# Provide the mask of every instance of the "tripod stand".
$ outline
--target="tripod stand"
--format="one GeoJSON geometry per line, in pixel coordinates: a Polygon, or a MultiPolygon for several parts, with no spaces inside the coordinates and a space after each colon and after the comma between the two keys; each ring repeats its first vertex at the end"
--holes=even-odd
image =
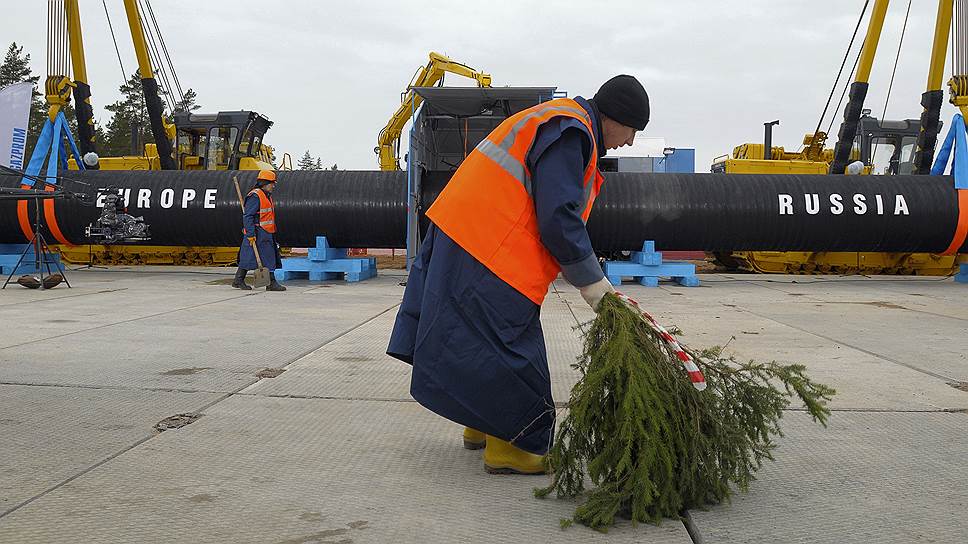
{"type": "Polygon", "coordinates": [[[59,262],[51,257],[50,249],[41,231],[40,197],[33,197],[35,211],[34,232],[33,236],[25,247],[20,257],[0,289],[5,289],[23,262],[31,246],[34,250],[35,268],[40,276],[41,289],[46,289],[44,269],[46,268],[48,277],[52,276],[51,264],[55,265],[65,284],[71,288],[64,269],[59,262]]]}
{"type": "Polygon", "coordinates": [[[107,266],[93,265],[93,251],[92,244],[88,242],[89,250],[89,258],[88,263],[82,265],[73,269],[73,271],[94,269],[101,269],[106,270],[109,268],[107,266]]]}

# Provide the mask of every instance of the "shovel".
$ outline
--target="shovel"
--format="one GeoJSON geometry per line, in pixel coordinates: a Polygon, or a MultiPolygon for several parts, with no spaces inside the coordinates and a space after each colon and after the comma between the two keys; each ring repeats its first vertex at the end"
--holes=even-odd
{"type": "MultiPolygon", "coordinates": [[[[269,286],[271,282],[271,272],[263,266],[261,258],[255,241],[249,240],[255,255],[258,267],[254,272],[253,287],[257,288],[269,286]]],[[[233,175],[233,180],[243,213],[244,215],[244,202],[237,177],[233,175]]]]}

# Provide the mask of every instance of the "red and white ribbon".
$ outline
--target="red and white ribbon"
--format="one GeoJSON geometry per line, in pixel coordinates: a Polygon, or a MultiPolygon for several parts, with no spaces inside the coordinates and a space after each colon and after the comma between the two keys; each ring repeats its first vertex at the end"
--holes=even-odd
{"type": "Polygon", "coordinates": [[[704,376],[689,354],[685,351],[674,337],[667,331],[649,314],[642,309],[635,300],[621,293],[616,292],[617,296],[630,307],[638,311],[645,322],[649,324],[672,350],[683,365],[689,377],[692,384],[699,392],[706,388],[706,384],[704,376]]]}

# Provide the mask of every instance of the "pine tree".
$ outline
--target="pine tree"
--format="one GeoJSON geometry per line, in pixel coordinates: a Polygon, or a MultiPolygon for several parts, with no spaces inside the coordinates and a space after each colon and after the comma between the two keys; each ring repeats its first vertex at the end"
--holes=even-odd
{"type": "Polygon", "coordinates": [[[29,65],[30,54],[23,54],[23,46],[18,46],[14,41],[8,48],[0,68],[0,87],[21,82],[33,83],[34,87],[32,95],[28,125],[28,135],[25,154],[25,162],[31,155],[32,151],[46,118],[46,109],[41,94],[38,90],[39,76],[33,76],[29,65]]]}
{"type": "MultiPolygon", "coordinates": [[[[8,48],[2,64],[0,64],[0,87],[22,82],[30,82],[37,85],[39,80],[39,76],[33,76],[29,67],[30,55],[23,53],[23,46],[18,46],[14,41],[8,48]]],[[[35,88],[34,94],[38,99],[41,95],[35,88]]]]}
{"type": "Polygon", "coordinates": [[[184,99],[175,102],[174,112],[191,112],[201,109],[200,105],[196,104],[197,94],[191,87],[184,94],[184,99]]]}
{"type": "Polygon", "coordinates": [[[154,142],[147,113],[141,82],[140,72],[136,70],[124,84],[119,87],[122,97],[119,101],[105,106],[105,110],[112,112],[112,117],[105,127],[106,136],[99,150],[102,156],[142,155],[144,144],[154,142]]]}
{"type": "Polygon", "coordinates": [[[563,497],[582,498],[572,520],[599,530],[607,530],[618,516],[630,517],[634,522],[659,523],[662,518],[677,518],[682,510],[699,508],[729,500],[735,489],[746,490],[764,461],[773,460],[774,436],[781,436],[779,421],[792,399],[799,400],[812,418],[824,426],[830,413],[827,403],[836,391],[806,377],[804,365],[736,361],[716,348],[697,353],[686,350],[704,375],[707,390],[699,392],[691,383],[676,353],[659,330],[614,295],[605,295],[586,334],[584,350],[576,366],[583,375],[572,390],[566,417],[560,424],[547,460],[554,472],[550,486],[534,491],[540,498],[554,492],[563,497]],[[594,487],[586,492],[589,480],[594,487]]]}
{"type": "Polygon", "coordinates": [[[304,154],[297,163],[297,169],[302,170],[315,170],[316,164],[308,149],[304,154]]]}
{"type": "MultiPolygon", "coordinates": [[[[23,53],[23,46],[18,46],[14,41],[9,47],[0,66],[0,87],[16,83],[27,82],[34,84],[32,94],[28,124],[28,134],[25,152],[25,160],[29,160],[31,156],[38,137],[48,117],[48,108],[39,89],[39,82],[40,76],[33,76],[30,66],[30,53],[23,53]]],[[[63,109],[66,118],[71,132],[76,138],[77,134],[76,115],[72,104],[68,103],[63,109]]]]}
{"type": "Polygon", "coordinates": [[[322,162],[321,161],[321,157],[317,157],[315,164],[313,168],[315,170],[323,170],[322,162]]]}
{"type": "Polygon", "coordinates": [[[337,163],[336,165],[335,163],[328,169],[332,171],[337,171],[338,169],[337,163]]]}

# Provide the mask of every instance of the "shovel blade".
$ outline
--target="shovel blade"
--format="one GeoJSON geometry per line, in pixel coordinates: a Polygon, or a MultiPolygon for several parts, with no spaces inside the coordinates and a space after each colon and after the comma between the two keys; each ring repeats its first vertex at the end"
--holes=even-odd
{"type": "Polygon", "coordinates": [[[254,272],[253,287],[257,288],[261,287],[265,287],[271,284],[271,272],[267,268],[263,267],[261,268],[257,268],[254,272]]]}

